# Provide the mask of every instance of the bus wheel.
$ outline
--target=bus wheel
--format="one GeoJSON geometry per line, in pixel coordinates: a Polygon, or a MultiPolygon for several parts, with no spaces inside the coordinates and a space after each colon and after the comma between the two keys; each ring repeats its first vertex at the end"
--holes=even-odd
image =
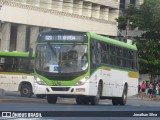
{"type": "Polygon", "coordinates": [[[122,97],[119,99],[119,104],[121,105],[125,105],[127,100],[127,87],[125,86],[124,88],[122,97]]]}
{"type": "Polygon", "coordinates": [[[24,84],[21,86],[20,93],[22,97],[31,97],[32,95],[32,86],[28,84],[24,84]]]}
{"type": "Polygon", "coordinates": [[[100,97],[102,92],[102,84],[100,82],[98,86],[97,95],[96,96],[92,96],[90,99],[91,105],[95,105],[99,104],[100,97]]]}
{"type": "Polygon", "coordinates": [[[89,99],[90,101],[89,97],[85,96],[84,100],[83,101],[84,105],[89,105],[90,102],[89,99]]]}
{"type": "Polygon", "coordinates": [[[49,104],[55,104],[57,101],[57,96],[55,95],[47,95],[47,100],[49,104]]]}
{"type": "Polygon", "coordinates": [[[116,98],[112,98],[112,105],[118,105],[119,103],[118,104],[118,99],[116,98]]]}
{"type": "Polygon", "coordinates": [[[89,97],[85,96],[77,95],[76,97],[76,101],[77,105],[88,105],[89,103],[89,97]]]}
{"type": "Polygon", "coordinates": [[[47,96],[44,94],[37,94],[36,97],[39,98],[43,98],[47,96]]]}
{"type": "Polygon", "coordinates": [[[79,105],[83,104],[82,100],[83,102],[82,96],[77,95],[75,99],[76,99],[77,106],[78,105],[79,105]]]}

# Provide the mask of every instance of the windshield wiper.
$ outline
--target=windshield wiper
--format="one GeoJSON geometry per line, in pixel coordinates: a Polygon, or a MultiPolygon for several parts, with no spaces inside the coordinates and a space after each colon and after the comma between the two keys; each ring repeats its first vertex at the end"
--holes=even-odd
{"type": "Polygon", "coordinates": [[[52,47],[52,46],[49,41],[48,44],[53,54],[57,57],[57,54],[52,47]]]}
{"type": "MultiPolygon", "coordinates": [[[[50,43],[49,41],[48,44],[53,54],[57,57],[57,54],[54,50],[51,44],[50,43]]],[[[58,70],[60,74],[61,72],[61,63],[57,61],[56,61],[58,64],[58,70]]],[[[59,48],[61,49],[61,47],[59,48]]],[[[59,51],[61,52],[61,50],[59,51]]]]}

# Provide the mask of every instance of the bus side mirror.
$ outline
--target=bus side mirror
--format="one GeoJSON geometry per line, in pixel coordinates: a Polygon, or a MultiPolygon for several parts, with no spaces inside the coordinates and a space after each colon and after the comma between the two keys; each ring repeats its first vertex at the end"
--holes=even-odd
{"type": "Polygon", "coordinates": [[[33,48],[30,48],[29,51],[29,58],[32,58],[33,52],[33,48]]]}

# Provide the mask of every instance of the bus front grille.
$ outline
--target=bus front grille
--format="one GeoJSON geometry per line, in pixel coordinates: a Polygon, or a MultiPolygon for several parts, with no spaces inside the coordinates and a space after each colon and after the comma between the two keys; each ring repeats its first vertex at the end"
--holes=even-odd
{"type": "Polygon", "coordinates": [[[69,91],[70,87],[52,87],[50,88],[54,91],[69,91]]]}

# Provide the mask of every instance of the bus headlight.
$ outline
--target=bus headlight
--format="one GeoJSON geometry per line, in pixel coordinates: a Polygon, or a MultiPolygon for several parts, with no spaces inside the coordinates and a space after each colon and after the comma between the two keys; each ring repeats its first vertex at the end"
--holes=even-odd
{"type": "Polygon", "coordinates": [[[38,77],[36,76],[34,76],[34,78],[37,84],[38,83],[40,85],[46,85],[46,83],[38,77]]]}
{"type": "Polygon", "coordinates": [[[77,86],[84,85],[87,81],[89,79],[87,75],[86,77],[85,77],[77,82],[76,85],[77,86]]]}

